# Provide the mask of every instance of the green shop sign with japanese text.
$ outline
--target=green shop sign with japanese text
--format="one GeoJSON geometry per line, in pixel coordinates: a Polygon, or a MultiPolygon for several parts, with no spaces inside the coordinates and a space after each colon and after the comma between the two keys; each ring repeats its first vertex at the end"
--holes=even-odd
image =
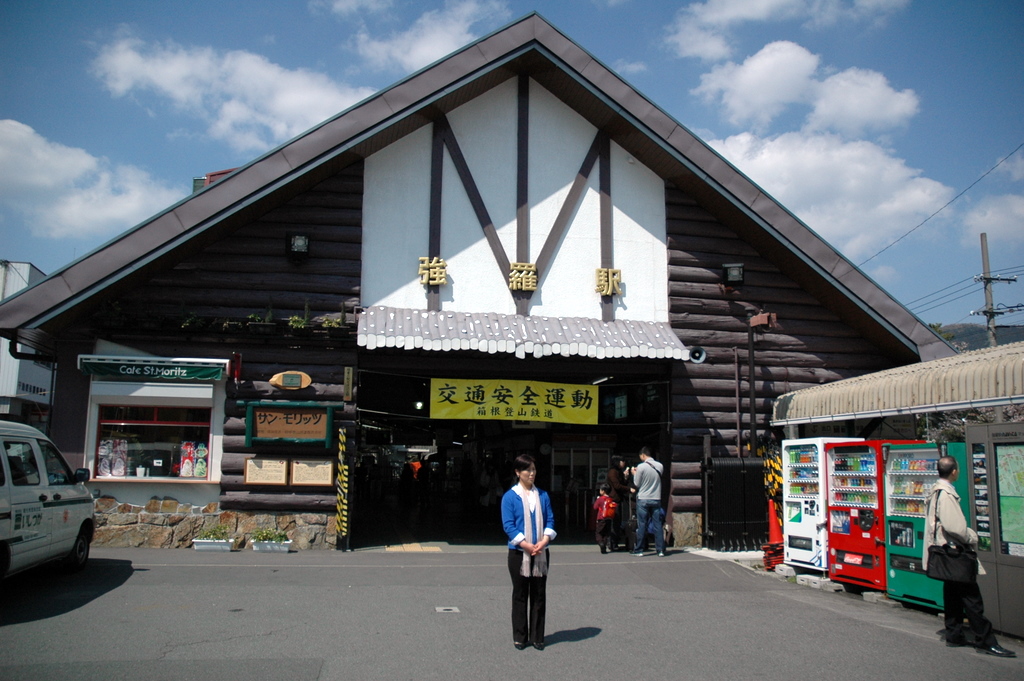
{"type": "Polygon", "coordinates": [[[121,361],[99,361],[81,360],[80,369],[86,374],[99,377],[154,381],[212,381],[221,379],[225,368],[219,365],[213,366],[188,364],[121,361]]]}

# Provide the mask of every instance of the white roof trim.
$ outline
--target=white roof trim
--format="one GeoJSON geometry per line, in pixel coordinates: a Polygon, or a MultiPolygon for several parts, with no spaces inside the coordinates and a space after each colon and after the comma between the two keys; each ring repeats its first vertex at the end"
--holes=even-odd
{"type": "Polygon", "coordinates": [[[519,360],[529,355],[538,358],[551,355],[590,357],[598,359],[640,357],[659,359],[690,360],[690,352],[667,323],[630,320],[604,321],[588,318],[526,316],[489,313],[468,313],[373,306],[363,310],[358,317],[357,344],[370,350],[387,347],[439,351],[476,351],[491,354],[514,354],[519,360]]]}

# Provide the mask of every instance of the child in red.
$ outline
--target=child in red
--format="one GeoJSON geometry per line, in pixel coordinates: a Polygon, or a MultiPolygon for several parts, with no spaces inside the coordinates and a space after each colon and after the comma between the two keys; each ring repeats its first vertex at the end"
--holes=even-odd
{"type": "Polygon", "coordinates": [[[600,548],[602,554],[607,553],[609,537],[611,530],[611,524],[614,518],[617,503],[613,501],[609,495],[611,488],[607,483],[603,483],[599,489],[600,494],[593,504],[596,514],[595,539],[600,548]]]}

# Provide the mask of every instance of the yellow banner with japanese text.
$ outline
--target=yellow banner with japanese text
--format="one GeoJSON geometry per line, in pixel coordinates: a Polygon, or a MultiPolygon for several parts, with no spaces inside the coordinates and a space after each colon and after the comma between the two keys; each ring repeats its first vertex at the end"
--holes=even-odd
{"type": "Polygon", "coordinates": [[[436,419],[515,420],[594,425],[598,424],[598,387],[593,385],[564,384],[535,381],[458,379],[439,379],[431,379],[430,417],[436,419]]]}

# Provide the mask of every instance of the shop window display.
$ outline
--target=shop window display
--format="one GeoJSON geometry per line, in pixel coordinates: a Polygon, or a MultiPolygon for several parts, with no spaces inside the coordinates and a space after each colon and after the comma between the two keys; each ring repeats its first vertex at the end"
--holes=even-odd
{"type": "Polygon", "coordinates": [[[189,407],[160,407],[108,405],[100,407],[96,464],[96,476],[101,477],[154,477],[204,480],[208,478],[210,459],[210,409],[189,407]]]}

